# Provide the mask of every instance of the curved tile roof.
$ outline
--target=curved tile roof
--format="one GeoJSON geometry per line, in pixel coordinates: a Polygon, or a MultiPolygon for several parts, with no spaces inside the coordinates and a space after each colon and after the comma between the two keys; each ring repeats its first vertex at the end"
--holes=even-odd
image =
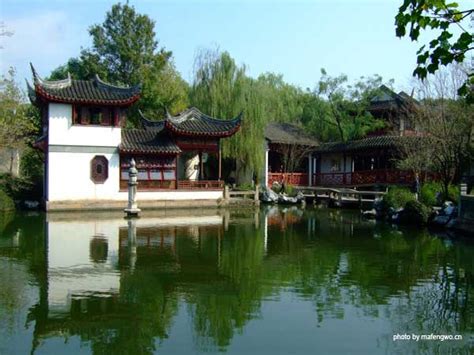
{"type": "Polygon", "coordinates": [[[176,116],[171,116],[168,114],[164,120],[158,121],[149,120],[140,111],[142,124],[147,129],[162,129],[165,127],[172,132],[182,136],[209,136],[222,138],[230,136],[236,133],[240,127],[243,114],[241,113],[235,118],[228,120],[214,118],[204,114],[194,107],[193,107],[182,112],[176,116]]]}
{"type": "MultiPolygon", "coordinates": [[[[141,89],[139,85],[131,87],[120,87],[109,84],[103,81],[96,75],[94,79],[90,80],[77,80],[71,79],[70,74],[65,80],[51,81],[45,81],[39,76],[33,66],[31,66],[33,74],[34,89],[36,98],[40,97],[47,101],[70,103],[98,104],[105,105],[116,105],[125,106],[130,105],[136,101],[140,96],[141,89]]],[[[32,99],[32,93],[28,94],[32,99]]]]}
{"type": "Polygon", "coordinates": [[[175,142],[163,132],[159,130],[149,129],[150,130],[136,129],[131,129],[127,130],[122,130],[122,141],[119,147],[119,151],[126,153],[149,153],[172,154],[177,154],[181,153],[181,149],[177,146],[175,142]]]}
{"type": "Polygon", "coordinates": [[[396,148],[407,142],[411,142],[415,143],[424,138],[419,136],[395,136],[386,135],[382,136],[378,136],[370,137],[362,139],[345,142],[331,142],[322,144],[314,150],[317,152],[325,152],[329,153],[331,152],[358,151],[368,149],[393,148],[396,148]]]}

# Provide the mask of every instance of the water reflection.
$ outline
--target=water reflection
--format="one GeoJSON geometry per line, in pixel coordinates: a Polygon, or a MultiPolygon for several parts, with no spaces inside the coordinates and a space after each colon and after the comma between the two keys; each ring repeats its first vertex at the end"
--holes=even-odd
{"type": "Polygon", "coordinates": [[[6,353],[23,347],[13,335],[20,332],[21,322],[11,322],[21,316],[29,328],[22,336],[30,339],[28,352],[55,353],[82,351],[97,353],[132,353],[247,352],[249,344],[260,353],[308,352],[317,349],[323,352],[399,353],[468,353],[473,348],[474,316],[473,286],[474,274],[473,243],[435,238],[425,230],[401,229],[361,219],[360,214],[339,210],[266,207],[254,212],[208,211],[151,213],[139,219],[127,220],[118,215],[100,214],[60,215],[16,217],[0,225],[0,261],[9,271],[1,267],[3,290],[0,294],[0,325],[10,325],[0,338],[6,353]],[[392,342],[392,333],[463,334],[463,342],[392,342]],[[30,305],[14,294],[29,294],[30,305]],[[27,289],[32,279],[35,289],[27,289]],[[336,338],[344,333],[346,341],[336,338]],[[68,343],[55,341],[68,338],[68,343]]]}

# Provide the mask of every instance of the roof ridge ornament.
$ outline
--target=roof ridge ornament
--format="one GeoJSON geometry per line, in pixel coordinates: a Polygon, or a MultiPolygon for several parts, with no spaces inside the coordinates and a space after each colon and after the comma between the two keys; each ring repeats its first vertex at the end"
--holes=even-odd
{"type": "Polygon", "coordinates": [[[164,106],[165,116],[167,118],[168,118],[172,117],[168,110],[166,106],[164,106]]]}
{"type": "Polygon", "coordinates": [[[36,101],[36,93],[34,89],[30,84],[28,80],[25,77],[25,80],[27,87],[28,96],[30,100],[32,103],[36,101]]]}
{"type": "Polygon", "coordinates": [[[133,86],[123,86],[111,84],[102,80],[99,76],[98,74],[95,74],[93,79],[96,84],[99,88],[102,88],[119,92],[125,92],[134,91],[132,92],[140,91],[142,85],[138,84],[133,86]]]}
{"type": "Polygon", "coordinates": [[[140,118],[141,123],[144,129],[163,129],[164,125],[164,120],[156,121],[148,119],[143,113],[139,108],[138,111],[140,118]]]}
{"type": "Polygon", "coordinates": [[[30,61],[30,65],[33,75],[34,84],[36,85],[37,84],[43,87],[50,89],[62,89],[71,86],[72,82],[71,76],[69,72],[67,74],[67,78],[65,79],[53,81],[47,81],[41,78],[34,67],[32,63],[30,61]]]}

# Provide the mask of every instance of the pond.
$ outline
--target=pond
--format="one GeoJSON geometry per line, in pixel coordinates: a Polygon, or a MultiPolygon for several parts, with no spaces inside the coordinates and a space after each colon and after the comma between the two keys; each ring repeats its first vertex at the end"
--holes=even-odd
{"type": "Polygon", "coordinates": [[[361,218],[358,212],[331,209],[263,207],[255,211],[203,210],[147,212],[139,219],[128,221],[121,214],[109,213],[29,214],[0,217],[0,354],[191,354],[195,353],[258,354],[470,354],[474,351],[474,244],[472,240],[434,235],[423,229],[403,229],[361,218]]]}

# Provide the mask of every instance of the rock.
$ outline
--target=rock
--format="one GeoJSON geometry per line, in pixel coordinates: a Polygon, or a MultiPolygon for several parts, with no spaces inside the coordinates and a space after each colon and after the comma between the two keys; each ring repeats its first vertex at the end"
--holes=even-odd
{"type": "Polygon", "coordinates": [[[262,188],[262,191],[260,195],[260,199],[262,202],[273,203],[277,203],[279,200],[279,195],[276,193],[271,189],[265,186],[265,187],[262,188]]]}
{"type": "Polygon", "coordinates": [[[283,204],[294,204],[298,203],[298,201],[296,197],[291,197],[281,194],[280,194],[278,198],[278,203],[283,204]]]}
{"type": "Polygon", "coordinates": [[[456,214],[457,213],[457,209],[453,204],[449,205],[443,209],[443,214],[447,216],[452,216],[456,214]]]}
{"type": "Polygon", "coordinates": [[[299,202],[303,202],[305,201],[305,197],[304,194],[300,191],[299,191],[296,196],[297,201],[299,202]]]}
{"type": "Polygon", "coordinates": [[[363,211],[362,212],[362,216],[368,219],[374,219],[378,217],[378,214],[375,208],[372,208],[374,209],[363,211]]]}
{"type": "Polygon", "coordinates": [[[37,201],[31,201],[27,200],[25,201],[24,202],[24,206],[28,209],[37,209],[39,207],[40,203],[37,201]]]}
{"type": "Polygon", "coordinates": [[[443,226],[447,225],[450,220],[451,220],[451,216],[441,215],[436,215],[438,216],[434,217],[431,223],[439,226],[443,226]]]}

